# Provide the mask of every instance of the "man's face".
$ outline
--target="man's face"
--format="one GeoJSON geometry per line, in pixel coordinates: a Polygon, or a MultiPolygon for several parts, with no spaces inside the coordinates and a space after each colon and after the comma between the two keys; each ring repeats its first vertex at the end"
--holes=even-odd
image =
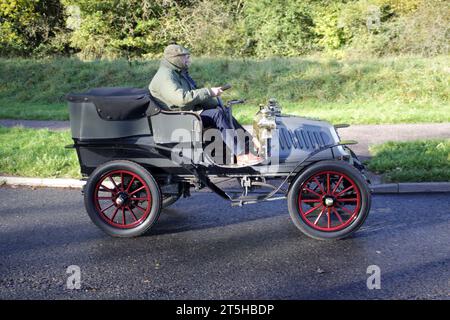
{"type": "Polygon", "coordinates": [[[187,67],[185,68],[189,68],[191,64],[191,60],[190,55],[183,55],[182,58],[183,60],[183,64],[187,67]]]}

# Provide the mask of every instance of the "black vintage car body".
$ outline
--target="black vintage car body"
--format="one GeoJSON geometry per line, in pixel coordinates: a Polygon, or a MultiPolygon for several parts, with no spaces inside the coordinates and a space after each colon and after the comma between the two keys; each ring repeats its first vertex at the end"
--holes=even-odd
{"type": "MultiPolygon", "coordinates": [[[[316,239],[338,239],[350,235],[362,225],[370,209],[371,197],[363,166],[346,144],[355,143],[340,141],[336,127],[325,121],[281,114],[278,104],[273,99],[257,113],[253,127],[259,154],[266,160],[262,163],[251,166],[239,166],[222,154],[219,161],[206,152],[208,145],[204,138],[205,130],[197,112],[165,110],[161,108],[146,89],[126,88],[96,88],[83,93],[66,95],[69,103],[71,132],[83,176],[87,178],[84,194],[86,208],[93,222],[109,235],[121,237],[139,236],[149,230],[157,220],[162,209],[170,205],[183,196],[189,196],[191,188],[200,189],[206,186],[233,205],[242,205],[274,200],[287,199],[291,217],[296,226],[304,233],[316,239]],[[229,190],[219,187],[217,180],[234,179],[239,185],[229,190]],[[174,133],[181,130],[184,134],[184,140],[174,133]]],[[[228,108],[239,101],[230,101],[228,108]]]]}

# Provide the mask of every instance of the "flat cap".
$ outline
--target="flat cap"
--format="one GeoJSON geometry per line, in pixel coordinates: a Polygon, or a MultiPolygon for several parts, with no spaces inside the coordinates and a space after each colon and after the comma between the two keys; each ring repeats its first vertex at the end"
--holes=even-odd
{"type": "Polygon", "coordinates": [[[164,55],[167,59],[168,58],[185,55],[190,55],[190,54],[189,50],[179,45],[175,44],[171,44],[167,46],[164,51],[164,55]]]}

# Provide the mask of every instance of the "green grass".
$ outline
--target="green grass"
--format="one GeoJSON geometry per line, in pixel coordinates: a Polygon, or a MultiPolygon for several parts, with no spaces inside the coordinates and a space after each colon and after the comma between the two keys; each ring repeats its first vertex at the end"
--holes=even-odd
{"type": "MultiPolygon", "coordinates": [[[[426,57],[403,57],[371,58],[364,60],[340,60],[322,57],[253,59],[248,60],[220,58],[194,58],[191,73],[200,85],[215,86],[230,82],[234,87],[223,95],[224,100],[246,98],[248,102],[235,108],[235,113],[239,121],[247,124],[251,122],[259,104],[264,103],[271,97],[277,98],[287,113],[323,118],[334,123],[341,122],[356,124],[450,122],[450,56],[426,57]]],[[[0,59],[0,118],[52,120],[68,120],[68,110],[62,98],[68,92],[80,92],[94,87],[109,86],[125,86],[146,87],[159,66],[159,61],[134,61],[130,64],[126,60],[102,61],[81,61],[76,59],[61,58],[45,60],[21,59],[0,59]]]]}
{"type": "Polygon", "coordinates": [[[11,128],[0,127],[0,174],[31,177],[68,177],[81,178],[76,152],[72,149],[65,149],[64,146],[73,143],[69,131],[62,131],[54,132],[44,129],[37,130],[17,127],[11,128]]]}
{"type": "Polygon", "coordinates": [[[0,119],[21,119],[44,120],[68,120],[69,118],[68,112],[66,104],[51,104],[33,103],[29,105],[23,103],[13,102],[6,100],[0,100],[0,119]]]}
{"type": "Polygon", "coordinates": [[[387,182],[416,182],[445,181],[450,182],[450,139],[433,139],[429,140],[421,140],[409,142],[389,142],[382,144],[373,146],[369,149],[374,156],[367,165],[369,170],[383,175],[383,179],[387,182]]]}

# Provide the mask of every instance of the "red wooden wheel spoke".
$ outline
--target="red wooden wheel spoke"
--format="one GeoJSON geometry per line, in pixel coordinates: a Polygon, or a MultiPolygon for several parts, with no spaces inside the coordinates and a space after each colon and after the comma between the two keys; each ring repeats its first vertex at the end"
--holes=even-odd
{"type": "Polygon", "coordinates": [[[333,189],[331,193],[334,194],[341,183],[343,179],[343,175],[342,177],[341,175],[338,181],[333,189]]]}
{"type": "Polygon", "coordinates": [[[349,210],[343,206],[340,206],[338,207],[345,211],[351,215],[355,213],[349,210]]]}
{"type": "Polygon", "coordinates": [[[335,214],[342,225],[344,223],[341,216],[339,214],[335,208],[332,208],[332,210],[335,214]]]}
{"type": "Polygon", "coordinates": [[[312,203],[321,202],[321,199],[304,199],[300,201],[307,203],[312,203]]]}
{"type": "Polygon", "coordinates": [[[123,173],[122,171],[120,175],[121,179],[121,188],[120,186],[121,191],[124,191],[124,182],[123,173]]]}
{"type": "Polygon", "coordinates": [[[136,204],[136,208],[137,208],[145,212],[147,210],[143,208],[137,205],[136,204]]]}
{"type": "Polygon", "coordinates": [[[141,186],[141,187],[137,189],[130,193],[129,192],[129,196],[130,196],[145,188],[145,186],[141,186]]]}
{"type": "Polygon", "coordinates": [[[122,217],[123,225],[126,225],[125,209],[123,206],[122,208],[122,217]]]}
{"type": "Polygon", "coordinates": [[[130,207],[127,206],[127,207],[129,210],[135,222],[136,221],[138,220],[135,215],[133,211],[130,207]]]}
{"type": "Polygon", "coordinates": [[[101,213],[102,213],[107,210],[113,206],[114,206],[114,203],[112,203],[112,204],[102,210],[101,213]]]}
{"type": "Polygon", "coordinates": [[[119,207],[117,207],[113,213],[113,215],[111,219],[109,220],[114,221],[114,219],[119,209],[119,207]]]}
{"type": "Polygon", "coordinates": [[[135,177],[133,176],[127,187],[128,188],[124,191],[128,193],[130,188],[133,183],[135,179],[135,177]]]}
{"type": "Polygon", "coordinates": [[[328,224],[328,228],[331,228],[331,210],[329,206],[327,209],[328,224]]]}
{"type": "Polygon", "coordinates": [[[342,194],[352,189],[353,188],[355,187],[352,185],[348,187],[337,194],[336,193],[336,197],[338,197],[342,194]]]}
{"type": "Polygon", "coordinates": [[[336,200],[339,202],[354,202],[359,200],[356,198],[337,198],[336,200]]]}
{"type": "Polygon", "coordinates": [[[314,225],[318,225],[317,224],[325,210],[325,209],[324,207],[314,222],[314,225]]]}
{"type": "Polygon", "coordinates": [[[311,193],[313,193],[313,194],[318,196],[319,198],[323,196],[322,195],[318,193],[307,187],[305,187],[305,190],[311,193]]]}
{"type": "Polygon", "coordinates": [[[322,206],[321,202],[320,204],[312,208],[303,214],[306,216],[311,213],[313,212],[322,206]]]}
{"type": "Polygon", "coordinates": [[[321,182],[320,184],[316,177],[313,178],[315,179],[313,179],[315,183],[319,186],[319,188],[324,195],[326,193],[323,188],[321,182]]]}
{"type": "Polygon", "coordinates": [[[119,189],[116,183],[111,175],[109,176],[108,177],[113,184],[115,188],[115,190],[119,190],[119,189]]]}
{"type": "Polygon", "coordinates": [[[331,192],[330,191],[330,175],[331,174],[327,173],[327,193],[331,192]]]}
{"type": "Polygon", "coordinates": [[[114,193],[115,191],[111,189],[110,189],[107,187],[103,185],[100,185],[101,188],[105,188],[103,190],[99,188],[99,191],[109,192],[114,193]]]}

